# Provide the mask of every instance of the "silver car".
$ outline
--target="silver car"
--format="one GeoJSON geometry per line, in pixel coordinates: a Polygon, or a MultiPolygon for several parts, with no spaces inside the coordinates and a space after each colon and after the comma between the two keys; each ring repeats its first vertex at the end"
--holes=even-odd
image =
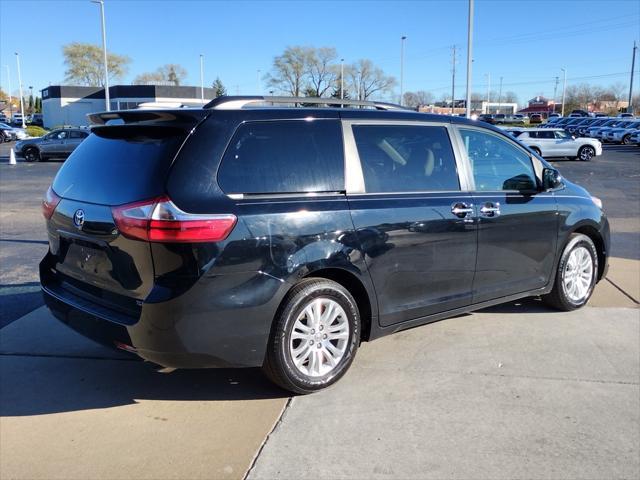
{"type": "Polygon", "coordinates": [[[53,131],[41,137],[31,138],[17,142],[15,146],[15,153],[29,162],[33,162],[53,158],[67,158],[90,133],[88,129],[74,128],[66,128],[53,131]]]}

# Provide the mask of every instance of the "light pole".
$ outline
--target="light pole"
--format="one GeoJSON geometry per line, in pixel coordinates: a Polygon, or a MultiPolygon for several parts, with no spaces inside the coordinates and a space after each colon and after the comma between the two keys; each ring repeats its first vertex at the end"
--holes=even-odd
{"type": "Polygon", "coordinates": [[[344,58],[341,58],[341,65],[340,84],[340,98],[344,100],[344,58]]]}
{"type": "Polygon", "coordinates": [[[12,97],[11,92],[11,82],[10,69],[9,65],[4,65],[4,66],[7,70],[8,89],[9,101],[9,107],[10,117],[13,117],[12,97]]]}
{"type": "Polygon", "coordinates": [[[15,52],[17,64],[18,78],[19,86],[20,104],[22,120],[22,128],[26,128],[25,120],[24,115],[24,106],[22,86],[21,75],[20,63],[19,56],[18,52],[15,52]]]}
{"type": "Polygon", "coordinates": [[[468,37],[467,60],[467,74],[466,97],[466,118],[471,118],[471,92],[472,70],[472,47],[473,27],[474,5],[474,0],[469,0],[468,11],[468,37]]]}
{"type": "Polygon", "coordinates": [[[498,108],[496,113],[500,113],[501,109],[501,98],[502,88],[503,78],[501,75],[500,80],[499,89],[498,108]]]}
{"type": "Polygon", "coordinates": [[[487,114],[489,113],[490,93],[490,86],[491,78],[490,73],[486,73],[488,74],[485,74],[487,78],[487,107],[485,112],[482,112],[487,114]]]}
{"type": "Polygon", "coordinates": [[[33,96],[33,86],[29,86],[30,92],[30,114],[33,114],[34,112],[34,106],[35,100],[33,96]]]}
{"type": "Polygon", "coordinates": [[[201,96],[201,101],[203,104],[205,103],[204,98],[204,55],[200,53],[200,76],[201,96]]]}
{"type": "Polygon", "coordinates": [[[634,76],[635,60],[636,52],[637,48],[635,40],[634,42],[633,51],[632,55],[631,74],[630,78],[629,91],[627,111],[629,113],[633,113],[632,97],[634,76]]]}
{"type": "Polygon", "coordinates": [[[562,101],[561,112],[561,116],[564,117],[565,106],[566,82],[566,73],[567,73],[565,68],[560,68],[563,73],[563,82],[562,101]]]}
{"type": "Polygon", "coordinates": [[[106,41],[106,30],[104,8],[104,0],[91,0],[92,3],[100,4],[102,37],[103,51],[104,75],[105,104],[106,111],[110,111],[110,103],[109,84],[108,63],[106,41]]]}
{"type": "Polygon", "coordinates": [[[261,71],[259,68],[257,71],[257,92],[259,96],[261,93],[261,86],[260,75],[261,71]]]}
{"type": "Polygon", "coordinates": [[[401,39],[401,49],[400,82],[400,100],[399,104],[402,105],[403,103],[403,94],[404,60],[404,43],[407,38],[406,36],[402,36],[401,39]]]}

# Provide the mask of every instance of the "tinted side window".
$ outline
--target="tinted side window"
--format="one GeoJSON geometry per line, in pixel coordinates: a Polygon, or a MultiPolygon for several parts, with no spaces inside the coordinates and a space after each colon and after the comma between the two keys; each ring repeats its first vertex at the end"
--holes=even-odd
{"type": "Polygon", "coordinates": [[[70,134],[70,138],[79,139],[86,138],[84,137],[88,136],[88,133],[77,131],[71,131],[70,134]]]}
{"type": "Polygon", "coordinates": [[[332,192],[344,190],[344,164],[341,126],[339,121],[329,120],[318,120],[312,121],[295,120],[287,121],[248,122],[238,128],[224,155],[218,174],[218,182],[224,193],[287,193],[310,192],[332,192]]]}
{"type": "Polygon", "coordinates": [[[387,192],[442,191],[460,190],[456,164],[449,138],[445,127],[394,125],[354,125],[353,131],[362,167],[366,191],[376,193],[387,192]]]}
{"type": "Polygon", "coordinates": [[[465,129],[459,129],[463,142],[467,150],[474,177],[476,190],[483,191],[517,190],[521,191],[528,190],[534,190],[537,186],[534,170],[529,155],[519,148],[499,136],[477,130],[465,129]]]}

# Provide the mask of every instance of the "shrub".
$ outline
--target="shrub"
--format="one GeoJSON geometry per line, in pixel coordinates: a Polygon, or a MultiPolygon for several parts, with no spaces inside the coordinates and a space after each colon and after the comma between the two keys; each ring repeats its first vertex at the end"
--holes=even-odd
{"type": "Polygon", "coordinates": [[[34,137],[39,137],[45,135],[49,131],[41,127],[33,125],[30,125],[26,127],[26,131],[29,136],[34,137]]]}

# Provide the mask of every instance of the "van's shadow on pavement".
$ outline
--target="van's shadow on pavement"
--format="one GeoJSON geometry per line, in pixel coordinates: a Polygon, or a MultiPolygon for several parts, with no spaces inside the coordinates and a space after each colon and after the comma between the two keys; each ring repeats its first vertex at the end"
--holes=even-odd
{"type": "MultiPolygon", "coordinates": [[[[289,393],[275,386],[257,369],[222,369],[178,370],[168,373],[161,373],[158,366],[104,350],[104,358],[83,358],[77,355],[64,357],[64,353],[47,355],[0,354],[0,416],[28,416],[123,406],[147,400],[193,401],[202,402],[269,399],[290,397],[289,393]]],[[[536,313],[549,311],[539,299],[525,299],[482,310],[493,313],[536,313]]],[[[56,347],[52,344],[51,352],[56,352],[56,347]]]]}
{"type": "Polygon", "coordinates": [[[269,382],[259,369],[226,369],[180,370],[169,373],[158,373],[156,365],[135,361],[92,360],[0,355],[1,390],[0,401],[0,416],[28,416],[125,406],[148,400],[187,401],[206,402],[286,398],[291,395],[269,382]]]}

